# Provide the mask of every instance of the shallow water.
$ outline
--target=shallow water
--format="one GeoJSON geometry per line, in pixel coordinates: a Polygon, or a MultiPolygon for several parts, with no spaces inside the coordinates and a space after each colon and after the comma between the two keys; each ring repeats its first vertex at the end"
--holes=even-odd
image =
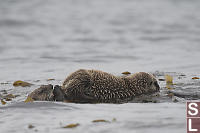
{"type": "Polygon", "coordinates": [[[176,132],[185,132],[185,108],[180,104],[159,104],[159,106],[155,104],[140,104],[134,103],[115,105],[117,104],[63,104],[38,102],[36,103],[25,104],[23,103],[18,103],[7,108],[2,108],[0,107],[2,115],[1,122],[1,129],[5,132],[35,132],[36,129],[38,133],[39,132],[92,132],[98,133],[105,132],[130,132],[137,133],[148,132],[157,133],[162,132],[166,133],[170,130],[175,133],[176,132]],[[74,129],[65,129],[61,127],[71,123],[78,123],[81,125],[74,129]],[[110,121],[109,123],[94,123],[91,121],[98,119],[103,119],[110,121]],[[31,129],[28,128],[29,123],[35,126],[35,128],[31,129]],[[175,112],[178,110],[183,110],[177,114],[175,112]],[[115,117],[116,121],[111,120],[115,117]],[[14,111],[15,113],[14,117],[13,115],[14,111]]]}
{"type": "Polygon", "coordinates": [[[42,84],[61,84],[66,76],[70,73],[80,68],[91,69],[99,69],[117,75],[124,71],[129,71],[133,73],[140,71],[150,72],[156,75],[157,79],[163,79],[166,74],[173,76],[175,85],[173,87],[175,92],[198,94],[200,97],[200,81],[191,78],[200,75],[200,63],[199,59],[200,55],[200,16],[199,12],[200,0],[108,0],[62,0],[58,1],[48,0],[36,0],[32,1],[22,0],[0,0],[0,85],[1,97],[4,89],[10,94],[21,95],[4,105],[0,105],[0,128],[2,132],[36,132],[64,132],[71,131],[71,129],[63,129],[62,126],[72,123],[80,123],[80,126],[72,130],[75,132],[135,132],[139,133],[150,132],[169,132],[180,133],[185,132],[186,127],[185,114],[185,102],[187,98],[174,97],[170,98],[167,94],[166,86],[164,81],[160,81],[161,91],[160,96],[154,99],[159,103],[132,103],[116,105],[110,104],[79,104],[57,103],[41,102],[25,104],[23,102],[28,94],[42,84]],[[30,87],[13,87],[12,83],[17,80],[23,80],[35,84],[30,87]],[[117,122],[93,124],[91,121],[95,119],[102,119],[111,120],[115,117],[117,122]],[[28,124],[33,124],[36,128],[28,129],[28,124]],[[50,78],[54,78],[54,81],[46,81],[50,78]],[[179,103],[173,103],[175,98],[179,103]]]}

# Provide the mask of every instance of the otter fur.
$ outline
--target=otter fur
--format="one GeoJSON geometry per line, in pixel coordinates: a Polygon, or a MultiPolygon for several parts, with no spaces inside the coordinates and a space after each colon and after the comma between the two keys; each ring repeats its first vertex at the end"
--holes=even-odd
{"type": "MultiPolygon", "coordinates": [[[[159,91],[160,88],[157,81],[154,76],[148,73],[142,72],[136,73],[126,77],[116,76],[112,75],[112,74],[97,70],[91,70],[81,69],[74,72],[67,77],[61,86],[56,85],[52,91],[49,91],[50,95],[42,95],[42,97],[46,96],[46,98],[41,98],[37,100],[45,99],[50,100],[70,102],[79,103],[122,103],[127,102],[132,100],[136,97],[145,94],[151,94],[159,91]]],[[[35,95],[31,94],[32,98],[35,95]]],[[[38,94],[37,93],[33,93],[36,95],[38,94]]]]}

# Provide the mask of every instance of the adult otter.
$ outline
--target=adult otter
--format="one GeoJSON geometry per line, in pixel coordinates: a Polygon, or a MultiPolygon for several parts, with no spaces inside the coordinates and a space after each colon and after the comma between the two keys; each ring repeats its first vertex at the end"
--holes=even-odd
{"type": "MultiPolygon", "coordinates": [[[[42,97],[46,96],[48,98],[33,98],[36,100],[46,99],[50,100],[63,101],[79,103],[120,103],[127,102],[133,99],[133,98],[142,94],[151,94],[155,92],[158,92],[160,88],[154,76],[150,74],[144,72],[140,72],[126,77],[118,77],[108,73],[96,70],[89,70],[81,69],[77,71],[68,76],[61,87],[57,85],[51,90],[49,95],[42,95],[42,97]]],[[[32,97],[35,95],[41,95],[42,93],[40,94],[34,93],[34,95],[29,95],[32,97]]],[[[43,91],[46,92],[48,91],[43,91]]]]}
{"type": "Polygon", "coordinates": [[[77,71],[68,76],[61,87],[65,94],[65,99],[63,100],[66,100],[70,102],[85,103],[120,103],[127,102],[133,99],[133,98],[142,94],[151,94],[155,92],[158,92],[160,88],[154,76],[150,74],[144,72],[140,72],[126,77],[118,77],[108,73],[96,70],[89,70],[81,69],[77,71]]]}

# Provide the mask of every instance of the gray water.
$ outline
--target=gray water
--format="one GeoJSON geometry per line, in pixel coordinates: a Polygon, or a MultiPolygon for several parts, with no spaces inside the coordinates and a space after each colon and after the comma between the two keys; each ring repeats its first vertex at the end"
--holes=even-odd
{"type": "Polygon", "coordinates": [[[40,102],[36,102],[28,104],[23,103],[29,93],[42,84],[61,84],[68,74],[81,68],[90,69],[96,69],[119,75],[124,71],[129,71],[133,73],[141,71],[149,72],[155,74],[157,78],[164,78],[165,73],[173,76],[175,84],[174,87],[176,91],[183,92],[200,93],[200,81],[191,79],[195,76],[199,77],[200,73],[200,63],[199,59],[200,55],[200,0],[89,0],[61,0],[57,1],[49,0],[0,0],[0,91],[5,90],[10,94],[21,95],[4,105],[0,105],[0,126],[1,132],[68,132],[112,132],[151,133],[162,132],[181,133],[186,132],[185,107],[185,102],[187,99],[175,97],[179,103],[173,103],[173,99],[166,96],[166,88],[165,82],[160,81],[161,91],[161,96],[158,100],[158,103],[132,103],[116,105],[112,104],[79,104],[40,102]],[[35,84],[30,87],[13,87],[12,83],[17,80],[23,80],[35,84]],[[95,124],[90,121],[96,119],[102,119],[111,120],[116,117],[116,122],[95,124]],[[71,123],[80,123],[80,126],[74,129],[63,129],[61,127],[71,123]],[[28,128],[29,124],[35,125],[33,129],[28,128]],[[50,78],[54,78],[54,81],[46,81],[50,78]]]}

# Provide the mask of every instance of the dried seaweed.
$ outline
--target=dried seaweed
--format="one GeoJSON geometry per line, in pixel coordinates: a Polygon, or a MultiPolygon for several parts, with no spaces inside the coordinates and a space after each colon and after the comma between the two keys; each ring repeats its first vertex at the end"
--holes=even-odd
{"type": "Polygon", "coordinates": [[[55,80],[56,79],[50,78],[46,80],[49,81],[55,80]]]}
{"type": "Polygon", "coordinates": [[[121,73],[125,75],[130,75],[131,73],[127,71],[121,73]]]}
{"type": "Polygon", "coordinates": [[[75,124],[70,124],[63,127],[61,128],[74,128],[80,125],[81,124],[77,123],[75,124]]]}
{"type": "Polygon", "coordinates": [[[191,79],[200,79],[199,77],[194,77],[191,79]]]}
{"type": "Polygon", "coordinates": [[[7,103],[2,99],[1,100],[1,104],[4,105],[7,103]]]}
{"type": "Polygon", "coordinates": [[[110,122],[107,120],[102,119],[99,119],[91,121],[94,123],[103,122],[110,122]]]}
{"type": "Polygon", "coordinates": [[[23,102],[27,103],[35,101],[30,97],[28,96],[26,100],[23,102]]]}
{"type": "Polygon", "coordinates": [[[25,87],[30,87],[32,84],[33,86],[33,84],[19,80],[17,82],[16,80],[13,84],[13,86],[18,87],[18,86],[25,87]]]}
{"type": "Polygon", "coordinates": [[[165,75],[166,84],[166,88],[170,90],[173,89],[174,89],[173,86],[174,85],[173,82],[173,77],[169,75],[165,75]]]}

